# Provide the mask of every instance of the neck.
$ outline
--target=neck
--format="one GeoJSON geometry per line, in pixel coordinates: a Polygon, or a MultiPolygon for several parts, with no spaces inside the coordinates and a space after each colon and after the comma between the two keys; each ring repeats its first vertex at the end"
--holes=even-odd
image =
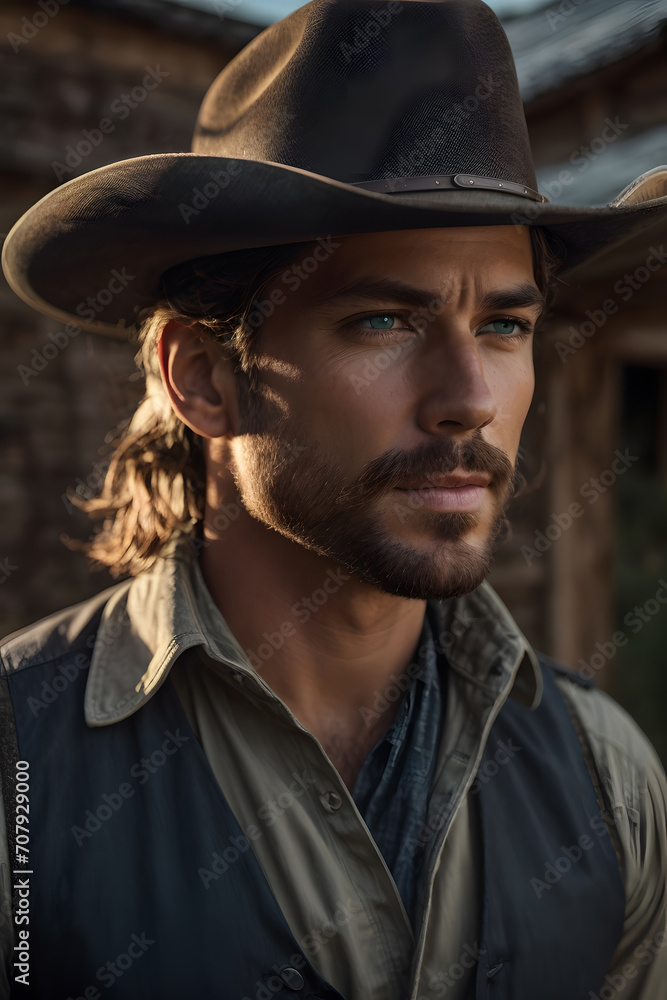
{"type": "Polygon", "coordinates": [[[341,566],[265,528],[242,509],[235,521],[218,537],[205,526],[200,564],[207,587],[231,630],[261,676],[297,717],[326,746],[341,742],[349,748],[357,746],[359,754],[372,747],[392,721],[398,706],[396,702],[379,715],[373,708],[398,675],[404,673],[415,656],[427,602],[388,595],[348,574],[341,566]]]}

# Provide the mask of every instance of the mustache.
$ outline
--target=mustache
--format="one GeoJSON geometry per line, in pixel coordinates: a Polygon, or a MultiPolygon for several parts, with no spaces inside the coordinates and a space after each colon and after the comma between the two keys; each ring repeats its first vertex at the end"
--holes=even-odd
{"type": "Polygon", "coordinates": [[[483,439],[479,431],[472,438],[461,444],[445,438],[432,442],[426,442],[409,453],[393,450],[369,462],[357,480],[343,488],[336,497],[335,503],[340,506],[352,507],[365,504],[406,481],[419,480],[426,483],[435,476],[451,473],[457,468],[469,473],[483,473],[491,478],[490,488],[506,492],[511,489],[512,494],[521,485],[523,478],[515,469],[506,453],[483,439]]]}

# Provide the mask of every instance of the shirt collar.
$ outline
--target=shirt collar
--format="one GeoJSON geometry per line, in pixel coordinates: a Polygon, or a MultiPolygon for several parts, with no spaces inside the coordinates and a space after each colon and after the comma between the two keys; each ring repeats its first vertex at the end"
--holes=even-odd
{"type": "MultiPolygon", "coordinates": [[[[194,540],[189,534],[177,532],[151,569],[118,587],[105,606],[92,654],[84,704],[86,721],[89,726],[105,726],[130,716],[152,697],[167,677],[175,660],[188,648],[202,645],[203,651],[233,673],[258,675],[213,601],[201,573],[194,540]]],[[[475,591],[460,598],[427,602],[433,617],[432,632],[438,652],[445,652],[450,667],[473,685],[486,687],[496,696],[511,679],[509,696],[532,710],[540,704],[542,689],[541,671],[535,652],[492,587],[485,580],[475,591]]]]}

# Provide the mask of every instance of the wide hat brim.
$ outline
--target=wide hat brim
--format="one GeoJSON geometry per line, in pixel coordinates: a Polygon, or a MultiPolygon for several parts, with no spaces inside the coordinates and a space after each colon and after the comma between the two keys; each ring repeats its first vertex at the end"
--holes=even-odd
{"type": "Polygon", "coordinates": [[[585,208],[534,202],[520,196],[488,190],[445,190],[380,193],[281,163],[190,153],[164,153],[133,158],[108,165],[66,182],[40,200],[17,221],[5,240],[1,264],[10,287],[29,305],[48,316],[81,329],[124,338],[142,310],[159,300],[161,275],[171,267],[194,258],[248,248],[374,232],[441,227],[536,225],[544,227],[561,259],[557,272],[563,276],[633,237],[641,231],[667,219],[667,166],[658,167],[639,177],[605,207],[585,208]]]}

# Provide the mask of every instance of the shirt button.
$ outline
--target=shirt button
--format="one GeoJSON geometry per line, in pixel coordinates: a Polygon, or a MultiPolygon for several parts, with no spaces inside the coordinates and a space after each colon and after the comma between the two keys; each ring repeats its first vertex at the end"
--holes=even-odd
{"type": "Polygon", "coordinates": [[[243,682],[243,677],[241,673],[234,673],[233,675],[234,679],[237,683],[242,684],[243,682]]]}
{"type": "Polygon", "coordinates": [[[336,791],[329,791],[320,796],[320,800],[324,808],[327,812],[332,813],[339,809],[342,804],[342,798],[336,791]]]}
{"type": "Polygon", "coordinates": [[[295,991],[300,990],[304,987],[305,983],[301,974],[295,969],[291,967],[280,970],[279,977],[288,988],[295,991]]]}

